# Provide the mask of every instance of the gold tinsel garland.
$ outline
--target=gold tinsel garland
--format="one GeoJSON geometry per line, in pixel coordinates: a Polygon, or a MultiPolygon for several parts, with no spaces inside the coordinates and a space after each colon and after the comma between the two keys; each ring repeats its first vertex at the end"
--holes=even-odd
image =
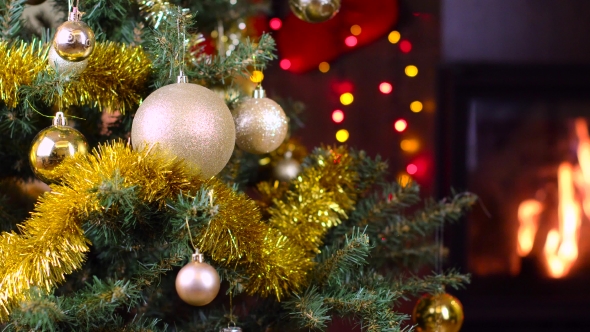
{"type": "Polygon", "coordinates": [[[243,194],[236,192],[215,178],[203,181],[188,176],[183,162],[167,159],[155,150],[134,151],[120,142],[98,147],[93,154],[84,156],[78,155],[65,161],[61,167],[63,184],[53,186],[52,191],[41,197],[32,216],[20,226],[20,233],[3,233],[0,238],[0,321],[6,319],[12,307],[27,299],[31,286],[49,292],[64,280],[66,275],[81,267],[90,243],[80,227],[83,223],[97,213],[105,213],[96,188],[117,174],[123,182],[120,186],[137,188],[136,196],[147,204],[157,204],[162,210],[167,209],[166,202],[177,198],[179,193],[195,192],[200,189],[211,190],[217,213],[195,238],[201,250],[210,256],[216,264],[242,269],[249,277],[244,286],[248,293],[264,296],[273,295],[280,299],[287,294],[300,290],[308,280],[308,273],[313,265],[313,255],[310,251],[317,251],[322,235],[352,208],[353,186],[356,174],[351,168],[352,160],[344,148],[333,150],[327,155],[317,155],[316,165],[303,172],[293,185],[294,190],[271,210],[271,224],[264,222],[256,203],[243,194]],[[285,209],[285,203],[294,205],[285,209]]]}
{"type": "MultiPolygon", "coordinates": [[[[89,60],[88,66],[80,76],[75,79],[63,83],[61,93],[48,93],[42,98],[52,98],[43,100],[50,104],[57,104],[62,108],[85,105],[96,106],[101,110],[111,107],[124,112],[126,108],[139,104],[146,86],[151,70],[151,64],[141,47],[133,47],[110,42],[96,44],[95,49],[89,60]]],[[[22,42],[14,43],[0,42],[0,98],[10,108],[16,107],[20,101],[19,94],[21,87],[30,86],[45,71],[53,70],[48,66],[47,55],[49,46],[34,42],[29,44],[22,42]]]]}

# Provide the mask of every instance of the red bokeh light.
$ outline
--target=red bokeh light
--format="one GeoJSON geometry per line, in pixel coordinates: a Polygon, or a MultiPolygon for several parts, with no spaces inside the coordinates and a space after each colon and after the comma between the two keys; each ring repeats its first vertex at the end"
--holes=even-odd
{"type": "Polygon", "coordinates": [[[401,52],[405,53],[409,53],[412,49],[412,44],[407,40],[403,40],[399,43],[399,47],[401,51],[401,52]]]}
{"type": "Polygon", "coordinates": [[[288,70],[291,66],[291,61],[287,59],[282,59],[279,64],[282,69],[284,70],[288,70]]]}
{"type": "Polygon", "coordinates": [[[282,26],[282,21],[278,18],[273,18],[269,21],[269,25],[271,29],[275,30],[279,30],[282,26]]]}
{"type": "Polygon", "coordinates": [[[332,119],[335,123],[339,123],[343,122],[345,115],[344,117],[344,112],[341,110],[334,110],[332,114],[332,119]]]}
{"type": "Polygon", "coordinates": [[[340,95],[344,93],[351,92],[353,92],[354,88],[354,86],[352,82],[348,81],[332,81],[331,85],[332,89],[336,94],[340,95]]]}
{"type": "Polygon", "coordinates": [[[393,85],[387,82],[382,82],[379,86],[379,88],[380,92],[384,94],[388,94],[392,92],[393,90],[393,85]]]}
{"type": "Polygon", "coordinates": [[[407,124],[406,120],[402,119],[400,119],[394,122],[394,128],[396,131],[401,133],[407,129],[407,124]]]}
{"type": "Polygon", "coordinates": [[[345,44],[349,47],[353,47],[357,45],[358,41],[356,37],[354,36],[349,36],[344,40],[345,44]]]}
{"type": "Polygon", "coordinates": [[[413,175],[417,173],[418,169],[418,167],[414,164],[409,164],[408,166],[407,164],[406,170],[408,174],[413,175]]]}

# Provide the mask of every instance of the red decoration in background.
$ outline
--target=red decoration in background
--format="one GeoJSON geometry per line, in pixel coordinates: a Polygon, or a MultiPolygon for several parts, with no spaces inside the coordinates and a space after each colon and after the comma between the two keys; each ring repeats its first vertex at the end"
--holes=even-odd
{"type": "Polygon", "coordinates": [[[345,53],[372,42],[386,34],[397,21],[398,17],[398,5],[397,0],[348,0],[343,2],[340,12],[333,19],[317,24],[307,23],[295,17],[292,13],[283,21],[283,25],[276,35],[277,46],[281,58],[290,60],[291,64],[289,71],[300,73],[316,68],[321,62],[330,61],[345,53]],[[350,27],[356,24],[360,26],[362,32],[356,37],[357,43],[351,46],[344,42],[350,35],[350,27]]]}
{"type": "Polygon", "coordinates": [[[400,51],[404,53],[409,53],[412,49],[412,44],[407,40],[402,40],[399,44],[400,51]]]}

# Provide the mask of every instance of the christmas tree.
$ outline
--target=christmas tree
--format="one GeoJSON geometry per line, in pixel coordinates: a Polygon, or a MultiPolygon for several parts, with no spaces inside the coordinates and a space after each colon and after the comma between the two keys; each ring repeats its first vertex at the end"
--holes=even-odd
{"type": "Polygon", "coordinates": [[[420,200],[417,184],[388,182],[386,162],[343,146],[320,146],[309,153],[294,137],[299,109],[288,104],[281,105],[291,120],[288,127],[282,109],[266,96],[260,84],[263,70],[276,58],[272,36],[251,30],[249,18],[269,10],[268,2],[251,0],[195,0],[191,1],[115,0],[52,1],[51,5],[64,24],[52,30],[49,16],[41,16],[41,30],[22,19],[24,9],[44,1],[0,0],[0,178],[0,326],[5,331],[212,331],[238,326],[247,331],[326,330],[333,317],[345,317],[365,331],[409,331],[409,316],[395,310],[402,300],[467,283],[468,277],[453,271],[417,275],[412,273],[433,262],[442,250],[429,239],[442,224],[457,220],[475,201],[474,195],[466,193],[415,207],[420,200]]]}

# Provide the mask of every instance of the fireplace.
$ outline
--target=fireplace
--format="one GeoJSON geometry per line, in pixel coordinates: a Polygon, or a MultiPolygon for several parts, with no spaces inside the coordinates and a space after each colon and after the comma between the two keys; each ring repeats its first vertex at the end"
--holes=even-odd
{"type": "Polygon", "coordinates": [[[466,319],[463,331],[590,331],[590,68],[578,66],[530,66],[454,65],[442,68],[440,73],[437,191],[440,195],[448,194],[450,188],[472,191],[480,196],[480,204],[458,225],[449,228],[445,240],[451,251],[448,264],[472,274],[473,282],[466,290],[456,293],[464,304],[466,319]]]}

